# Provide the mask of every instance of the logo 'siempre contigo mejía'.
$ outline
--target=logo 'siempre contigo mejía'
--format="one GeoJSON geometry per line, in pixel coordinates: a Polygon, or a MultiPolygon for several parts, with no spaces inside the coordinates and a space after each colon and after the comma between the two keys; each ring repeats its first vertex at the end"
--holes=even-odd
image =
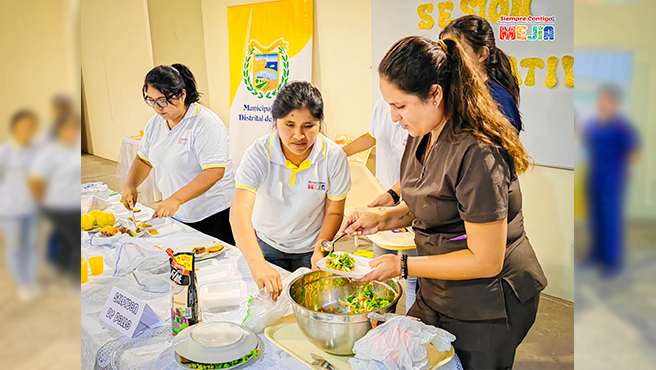
{"type": "Polygon", "coordinates": [[[555,26],[548,23],[555,23],[555,16],[504,16],[500,17],[499,39],[503,41],[513,40],[532,41],[555,41],[555,26]],[[516,24],[518,23],[525,23],[523,24],[516,24]]]}

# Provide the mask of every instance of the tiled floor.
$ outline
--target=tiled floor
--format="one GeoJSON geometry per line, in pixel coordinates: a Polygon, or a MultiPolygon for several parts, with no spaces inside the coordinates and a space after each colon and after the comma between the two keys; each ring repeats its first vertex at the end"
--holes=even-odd
{"type": "MultiPolygon", "coordinates": [[[[543,295],[540,304],[539,313],[535,324],[522,344],[517,350],[515,369],[526,370],[543,369],[548,370],[573,369],[574,365],[573,343],[574,339],[573,331],[574,323],[574,303],[543,295]]],[[[82,159],[82,182],[102,181],[108,184],[111,189],[120,191],[118,178],[115,174],[116,163],[101,158],[84,155],[82,159]]],[[[355,249],[353,238],[347,237],[337,243],[336,250],[351,251],[355,249]]],[[[359,249],[371,250],[371,243],[362,237],[359,249]]],[[[405,313],[405,306],[402,299],[397,310],[405,313]]],[[[155,204],[145,204],[151,207],[155,204]]]]}
{"type": "Polygon", "coordinates": [[[58,278],[45,267],[45,262],[41,260],[39,278],[43,294],[28,304],[24,303],[17,299],[17,293],[14,281],[7,268],[4,241],[0,236],[0,282],[0,302],[0,315],[3,319],[2,332],[0,339],[0,369],[48,369],[57,370],[80,369],[80,296],[78,291],[58,278]]]}
{"type": "MultiPolygon", "coordinates": [[[[632,222],[627,222],[627,246],[624,272],[613,280],[601,279],[595,269],[577,267],[575,279],[577,283],[575,332],[576,351],[576,369],[590,370],[621,369],[656,369],[656,249],[654,243],[656,239],[656,223],[632,222]]],[[[576,230],[577,244],[584,244],[585,229],[580,227],[576,230]]],[[[584,245],[579,245],[577,249],[583,249],[584,245]]]]}

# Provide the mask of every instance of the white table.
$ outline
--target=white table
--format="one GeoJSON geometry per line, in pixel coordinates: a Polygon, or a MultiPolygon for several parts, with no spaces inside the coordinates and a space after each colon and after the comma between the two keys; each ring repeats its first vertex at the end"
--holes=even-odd
{"type": "MultiPolygon", "coordinates": [[[[170,332],[170,294],[168,289],[157,291],[149,290],[150,287],[138,285],[134,273],[130,270],[146,261],[165,261],[169,259],[164,250],[169,247],[173,247],[189,242],[213,238],[203,234],[179,222],[182,229],[173,233],[156,237],[143,237],[139,238],[123,237],[110,246],[103,246],[105,259],[105,270],[102,275],[94,276],[90,275],[88,281],[81,286],[82,299],[81,334],[82,369],[94,369],[98,350],[107,343],[121,338],[121,334],[104,324],[98,317],[111,288],[116,286],[148,303],[165,322],[170,332]]],[[[260,369],[282,368],[287,369],[307,369],[303,364],[261,336],[265,344],[263,356],[249,368],[260,369]]],[[[219,257],[220,263],[232,264],[237,272],[234,278],[246,281],[249,296],[258,293],[257,286],[253,279],[244,257],[236,247],[227,245],[225,255],[219,257]]],[[[117,218],[127,218],[128,212],[120,203],[120,195],[115,195],[109,198],[112,204],[109,211],[115,214],[117,218]]],[[[168,356],[170,360],[164,369],[184,369],[173,359],[173,351],[170,346],[161,348],[164,356],[168,356]]],[[[138,204],[142,212],[135,215],[138,221],[151,218],[152,210],[138,204]]],[[[203,316],[204,321],[222,320],[231,313],[223,313],[224,316],[209,314],[203,316]]],[[[152,369],[154,360],[144,356],[140,369],[152,369]]],[[[280,272],[283,279],[291,273],[273,266],[280,272]]],[[[88,241],[82,241],[82,251],[90,247],[88,241]]],[[[234,321],[240,321],[244,318],[238,320],[232,315],[234,321]]]]}
{"type": "MultiPolygon", "coordinates": [[[[153,237],[143,237],[139,238],[123,237],[111,245],[100,247],[104,249],[105,272],[101,275],[95,276],[90,275],[88,281],[81,286],[82,299],[81,316],[81,369],[104,369],[112,367],[97,367],[97,359],[104,358],[102,354],[120,344],[122,335],[99,319],[100,312],[112,287],[116,286],[146,302],[165,323],[162,330],[169,334],[171,329],[170,316],[170,294],[168,285],[163,289],[154,289],[150,286],[139,285],[133,271],[136,266],[148,261],[168,261],[168,255],[163,251],[186,243],[213,238],[199,232],[181,223],[177,223],[182,229],[170,234],[153,237]],[[99,355],[101,347],[104,351],[99,355]]],[[[171,335],[159,335],[160,344],[132,350],[134,361],[130,369],[182,370],[184,368],[175,362],[171,335]]],[[[248,369],[267,370],[278,369],[295,370],[308,369],[305,365],[266,339],[264,335],[260,334],[264,347],[262,354],[248,369]]],[[[220,263],[231,264],[236,272],[234,279],[246,281],[248,295],[256,295],[258,290],[245,260],[238,248],[227,245],[225,254],[218,259],[220,263]]],[[[214,313],[203,313],[202,320],[206,322],[221,320],[226,320],[241,324],[243,318],[236,309],[232,312],[214,313]]],[[[110,197],[111,205],[109,211],[115,214],[117,218],[128,218],[128,212],[120,203],[120,194],[110,197]]],[[[142,212],[135,214],[137,221],[150,219],[153,210],[138,204],[142,212]]],[[[281,275],[284,280],[291,273],[272,265],[281,275]]],[[[452,361],[442,369],[456,369],[456,361],[452,361]]],[[[89,241],[82,240],[82,250],[90,248],[89,241]]]]}
{"type": "MultiPolygon", "coordinates": [[[[119,178],[119,187],[122,189],[127,179],[130,168],[137,154],[139,148],[140,140],[134,139],[130,137],[125,137],[122,142],[116,172],[119,178]]],[[[162,195],[156,184],[155,168],[153,168],[144,182],[137,188],[140,195],[140,199],[150,204],[161,201],[162,199],[162,195]]]]}

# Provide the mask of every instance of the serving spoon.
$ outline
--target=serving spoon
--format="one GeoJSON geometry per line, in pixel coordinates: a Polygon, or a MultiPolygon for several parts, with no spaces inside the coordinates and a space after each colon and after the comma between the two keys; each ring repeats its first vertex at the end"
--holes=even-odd
{"type": "Polygon", "coordinates": [[[321,243],[321,250],[324,255],[324,257],[333,252],[334,250],[334,243],[336,242],[346,235],[348,234],[344,233],[338,237],[332,240],[333,241],[323,240],[321,243]]]}

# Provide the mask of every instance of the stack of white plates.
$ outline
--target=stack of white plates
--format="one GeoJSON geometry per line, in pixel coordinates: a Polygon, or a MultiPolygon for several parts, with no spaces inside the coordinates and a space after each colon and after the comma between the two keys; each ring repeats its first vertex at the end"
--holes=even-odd
{"type": "MultiPolygon", "coordinates": [[[[186,328],[176,335],[173,344],[174,349],[177,355],[175,359],[184,366],[185,364],[180,361],[180,356],[195,363],[206,364],[220,364],[232,362],[245,356],[255,349],[261,350],[262,346],[259,337],[250,330],[233,323],[220,321],[218,322],[200,323],[186,328]]],[[[231,367],[232,368],[255,361],[255,356],[245,362],[231,367]]]]}

